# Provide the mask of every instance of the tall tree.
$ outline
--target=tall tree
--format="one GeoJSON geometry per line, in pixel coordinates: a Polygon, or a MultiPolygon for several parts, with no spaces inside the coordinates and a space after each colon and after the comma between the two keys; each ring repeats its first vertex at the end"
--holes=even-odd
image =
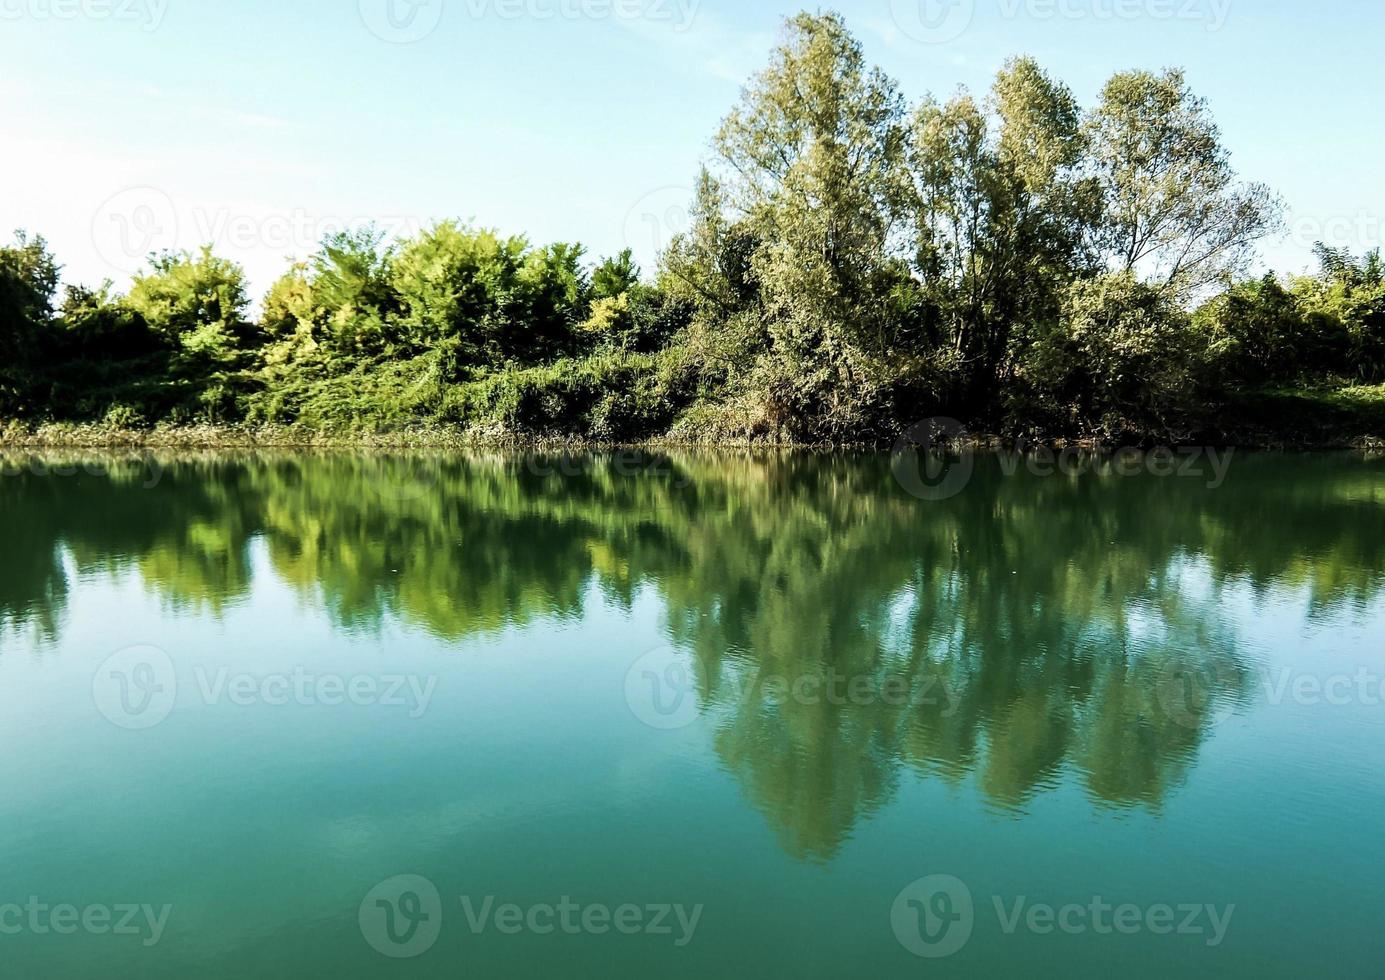
{"type": "Polygon", "coordinates": [[[790,404],[813,435],[832,436],[852,425],[860,407],[881,397],[874,360],[888,348],[889,286],[897,277],[889,258],[900,193],[899,168],[904,146],[902,99],[891,79],[866,64],[861,47],[836,14],[817,16],[804,13],[787,21],[785,40],[724,123],[714,145],[726,172],[730,204],[744,214],[759,245],[753,263],[768,311],[775,355],[770,367],[773,399],[790,404]]]}
{"type": "Polygon", "coordinates": [[[1010,368],[1015,331],[1053,320],[1062,290],[1083,264],[1079,244],[1094,212],[1095,189],[1077,175],[1085,147],[1077,103],[1070,90],[1045,75],[1031,59],[1010,61],[998,75],[987,106],[963,92],[944,105],[928,99],[913,114],[909,159],[915,236],[914,263],[963,389],[962,398],[970,410],[984,412],[991,404],[996,384],[1010,368]]]}
{"type": "Polygon", "coordinates": [[[1277,226],[1281,209],[1277,199],[1265,185],[1239,183],[1205,100],[1193,94],[1181,69],[1157,74],[1141,71],[1117,74],[1107,84],[1086,126],[1092,142],[1094,172],[1103,190],[1105,216],[1098,241],[1114,271],[1131,271],[1184,299],[1245,269],[1257,242],[1277,226]]]}

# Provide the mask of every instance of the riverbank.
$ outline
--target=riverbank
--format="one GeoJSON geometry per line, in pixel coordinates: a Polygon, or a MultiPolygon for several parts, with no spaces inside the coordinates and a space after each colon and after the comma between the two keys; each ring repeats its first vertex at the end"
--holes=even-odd
{"type": "MultiPolygon", "coordinates": [[[[0,449],[345,449],[390,450],[490,448],[499,447],[540,450],[594,450],[625,447],[776,448],[859,450],[891,449],[893,440],[872,444],[811,444],[760,435],[743,438],[693,439],[663,436],[617,442],[591,440],[577,436],[510,431],[503,428],[427,424],[384,431],[323,429],[305,426],[230,424],[160,425],[145,429],[98,423],[36,423],[0,422],[0,449]]],[[[1077,446],[1094,450],[1127,446],[1210,445],[1269,451],[1385,451],[1385,386],[1320,390],[1261,391],[1241,397],[1218,414],[1217,423],[1175,439],[1133,433],[1122,439],[1079,434],[1053,435],[973,434],[963,437],[968,445],[999,448],[1019,444],[1035,448],[1077,446]]],[[[912,429],[913,423],[900,423],[900,435],[912,429]]]]}

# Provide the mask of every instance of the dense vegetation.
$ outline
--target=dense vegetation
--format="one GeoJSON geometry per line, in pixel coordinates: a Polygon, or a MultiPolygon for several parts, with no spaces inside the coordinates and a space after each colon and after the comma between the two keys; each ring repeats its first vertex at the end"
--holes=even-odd
{"type": "Polygon", "coordinates": [[[891,441],[912,421],[945,414],[1006,435],[1237,439],[1276,428],[1327,439],[1332,417],[1355,435],[1377,434],[1379,384],[1385,380],[1385,272],[1378,251],[1363,258],[1320,247],[1321,273],[1307,278],[1248,277],[1256,244],[1280,225],[1280,204],[1266,187],[1239,181],[1209,110],[1179,71],[1118,73],[1090,109],[1028,58],[1007,63],[986,98],[965,93],[908,107],[893,80],[869,66],[839,16],[800,14],[720,129],[697,190],[691,230],[672,243],[649,278],[624,254],[590,266],[579,244],[545,246],[448,221],[396,242],[367,229],[335,236],[271,287],[254,319],[242,270],[210,252],[156,255],[125,295],[72,287],[58,300],[59,268],[42,239],[23,235],[0,253],[0,419],[105,423],[126,428],[201,422],[292,425],[306,430],[354,433],[441,427],[475,436],[547,436],[621,442],[663,436],[690,440],[891,441]]]}

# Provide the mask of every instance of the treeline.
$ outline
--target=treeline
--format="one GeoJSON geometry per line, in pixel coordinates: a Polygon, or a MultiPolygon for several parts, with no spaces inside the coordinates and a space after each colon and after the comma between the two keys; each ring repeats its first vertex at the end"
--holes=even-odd
{"type": "Polygon", "coordinates": [[[449,221],[397,242],[368,229],[335,236],[271,287],[255,320],[241,269],[211,253],[156,255],[126,295],[72,287],[58,300],[59,268],[42,239],[23,236],[0,254],[0,418],[105,423],[126,427],[201,422],[295,425],[318,431],[384,431],[443,425],[482,435],[555,436],[619,442],[666,435],[693,440],[892,441],[909,422],[945,414],[1000,434],[1216,438],[1284,391],[1312,392],[1324,411],[1347,402],[1321,394],[1385,381],[1385,274],[1378,251],[1362,258],[1320,246],[1317,276],[1248,278],[1257,243],[1280,228],[1281,204],[1266,187],[1238,179],[1209,110],[1178,70],[1116,74],[1090,109],[1029,58],[1008,62],[986,97],[959,94],[909,107],[893,81],[869,65],[839,16],[802,14],[787,22],[783,41],[722,125],[692,205],[693,224],[645,278],[627,253],[591,264],[578,244],[542,246],[449,221]]]}

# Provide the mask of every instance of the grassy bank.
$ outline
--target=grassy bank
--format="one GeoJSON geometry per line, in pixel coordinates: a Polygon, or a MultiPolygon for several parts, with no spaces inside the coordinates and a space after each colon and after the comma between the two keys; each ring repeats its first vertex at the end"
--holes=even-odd
{"type": "Polygon", "coordinates": [[[1268,389],[1243,395],[1229,403],[1218,419],[1219,436],[1229,444],[1276,449],[1315,449],[1380,448],[1385,445],[1385,385],[1302,390],[1268,389]]]}
{"type": "MultiPolygon", "coordinates": [[[[308,449],[321,448],[384,450],[492,448],[545,449],[696,446],[735,449],[757,446],[814,449],[890,449],[894,439],[834,444],[798,441],[748,426],[739,434],[724,429],[703,431],[683,421],[661,434],[648,437],[598,438],[587,432],[540,431],[506,425],[492,416],[480,424],[429,422],[380,427],[264,424],[162,424],[150,427],[133,427],[110,423],[0,423],[0,449],[81,448],[215,449],[222,448],[308,449]]],[[[1300,390],[1268,389],[1247,393],[1228,403],[1211,427],[1178,440],[1132,435],[1124,440],[1074,435],[1022,438],[1026,444],[1102,446],[1204,443],[1267,450],[1385,449],[1385,389],[1384,385],[1300,390]]],[[[979,427],[970,438],[976,444],[1012,444],[1017,441],[1012,433],[985,434],[979,427]]],[[[916,420],[901,421],[897,431],[901,436],[916,420]]]]}

